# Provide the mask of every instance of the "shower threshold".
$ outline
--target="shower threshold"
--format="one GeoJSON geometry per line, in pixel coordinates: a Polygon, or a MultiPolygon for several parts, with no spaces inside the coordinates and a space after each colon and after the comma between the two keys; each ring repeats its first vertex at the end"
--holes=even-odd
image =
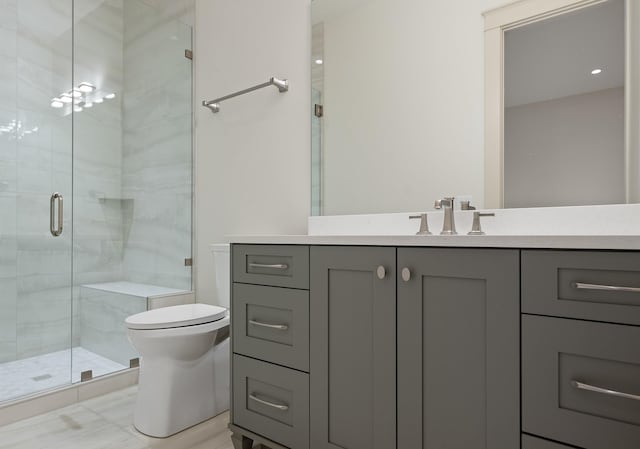
{"type": "Polygon", "coordinates": [[[68,385],[79,382],[82,371],[92,370],[94,378],[95,377],[126,369],[128,367],[94,353],[79,346],[73,348],[0,364],[0,403],[43,391],[68,385]]]}

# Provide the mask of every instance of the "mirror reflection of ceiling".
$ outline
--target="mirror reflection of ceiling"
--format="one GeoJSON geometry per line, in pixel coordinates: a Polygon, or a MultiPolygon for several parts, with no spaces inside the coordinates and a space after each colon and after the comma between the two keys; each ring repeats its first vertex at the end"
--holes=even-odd
{"type": "Polygon", "coordinates": [[[624,85],[624,38],[625,30],[618,25],[624,22],[624,0],[615,0],[507,31],[505,38],[505,107],[523,105],[563,97],[598,91],[624,85]],[[590,72],[599,68],[602,73],[594,74],[590,72]]]}
{"type": "Polygon", "coordinates": [[[316,0],[312,0],[311,6],[312,10],[312,25],[320,23],[333,16],[342,14],[363,4],[371,2],[373,0],[324,0],[320,1],[316,0]]]}

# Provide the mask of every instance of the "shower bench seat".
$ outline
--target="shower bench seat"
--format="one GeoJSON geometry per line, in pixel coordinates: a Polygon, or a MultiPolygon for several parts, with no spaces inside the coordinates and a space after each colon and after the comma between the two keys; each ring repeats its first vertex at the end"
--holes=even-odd
{"type": "Polygon", "coordinates": [[[115,281],[103,283],[85,284],[80,287],[77,310],[77,317],[79,328],[79,345],[95,353],[129,367],[129,361],[138,356],[128,340],[126,332],[125,318],[130,315],[152,309],[195,302],[195,297],[192,291],[182,290],[160,286],[124,281],[115,281]]]}

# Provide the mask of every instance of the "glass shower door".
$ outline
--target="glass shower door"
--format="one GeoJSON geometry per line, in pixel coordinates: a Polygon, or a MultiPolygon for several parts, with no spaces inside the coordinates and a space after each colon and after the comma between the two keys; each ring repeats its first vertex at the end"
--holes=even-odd
{"type": "Polygon", "coordinates": [[[72,107],[65,95],[72,95],[72,1],[24,0],[0,0],[0,403],[49,389],[69,384],[71,380],[71,325],[72,231],[71,227],[72,107]]]}
{"type": "Polygon", "coordinates": [[[148,2],[136,0],[0,0],[0,403],[123,369],[136,355],[126,338],[125,317],[153,306],[171,304],[171,296],[186,297],[191,289],[192,125],[191,22],[193,2],[148,2]]]}
{"type": "Polygon", "coordinates": [[[191,257],[192,144],[191,60],[185,57],[185,50],[191,49],[191,27],[179,20],[179,11],[170,9],[181,2],[151,2],[135,0],[99,0],[91,2],[74,2],[74,86],[81,91],[74,116],[74,187],[74,280],[73,373],[75,382],[80,373],[90,371],[92,378],[128,368],[137,355],[127,338],[125,320],[127,316],[144,311],[156,304],[172,304],[171,296],[183,295],[191,291],[191,269],[184,262],[191,257]]]}

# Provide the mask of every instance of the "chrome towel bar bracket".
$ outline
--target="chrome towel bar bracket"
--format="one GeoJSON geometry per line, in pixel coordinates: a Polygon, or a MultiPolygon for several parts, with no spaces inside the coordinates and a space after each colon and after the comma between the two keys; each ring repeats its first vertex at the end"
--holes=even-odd
{"type": "Polygon", "coordinates": [[[220,112],[220,102],[263,88],[268,87],[273,85],[278,88],[279,92],[283,93],[289,91],[289,83],[287,79],[280,79],[272,76],[267,82],[218,98],[211,100],[206,100],[202,102],[202,106],[209,108],[214,113],[220,112]]]}

